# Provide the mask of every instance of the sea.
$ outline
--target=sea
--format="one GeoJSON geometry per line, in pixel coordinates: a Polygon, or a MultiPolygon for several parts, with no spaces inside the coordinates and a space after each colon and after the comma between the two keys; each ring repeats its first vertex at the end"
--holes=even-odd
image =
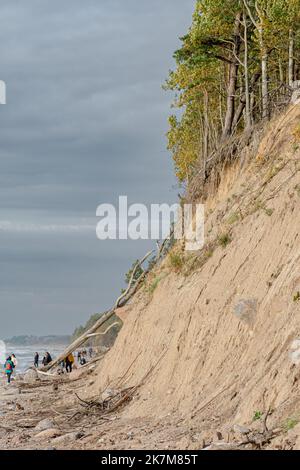
{"type": "Polygon", "coordinates": [[[38,352],[40,357],[40,365],[46,351],[48,351],[53,359],[63,352],[67,345],[41,345],[19,346],[11,345],[2,343],[2,346],[0,343],[0,363],[3,367],[6,357],[14,353],[17,359],[17,364],[16,373],[21,373],[25,372],[28,368],[34,365],[34,358],[35,352],[38,352]]]}

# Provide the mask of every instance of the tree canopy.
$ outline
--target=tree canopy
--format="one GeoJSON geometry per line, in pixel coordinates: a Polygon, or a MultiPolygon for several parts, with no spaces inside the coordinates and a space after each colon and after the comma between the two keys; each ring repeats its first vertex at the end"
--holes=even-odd
{"type": "Polygon", "coordinates": [[[276,110],[287,103],[294,83],[299,79],[300,11],[300,0],[197,0],[190,28],[185,36],[181,38],[181,48],[174,53],[177,68],[170,72],[164,88],[174,91],[173,114],[169,117],[168,148],[173,156],[176,174],[179,182],[189,184],[190,179],[201,167],[205,176],[207,163],[212,153],[224,142],[232,136],[247,129],[262,120],[268,120],[276,110]]]}

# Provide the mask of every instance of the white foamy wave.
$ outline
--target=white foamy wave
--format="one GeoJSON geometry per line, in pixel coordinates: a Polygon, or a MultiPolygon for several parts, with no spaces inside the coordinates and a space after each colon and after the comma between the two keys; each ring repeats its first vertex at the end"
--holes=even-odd
{"type": "Polygon", "coordinates": [[[0,340],[0,364],[4,364],[6,360],[6,343],[5,345],[4,341],[0,340]]]}
{"type": "Polygon", "coordinates": [[[17,366],[16,373],[21,373],[30,367],[34,365],[34,355],[38,351],[40,360],[40,365],[42,365],[42,360],[47,350],[51,355],[52,359],[54,359],[65,350],[65,346],[61,345],[51,345],[47,346],[43,345],[17,346],[11,345],[6,345],[6,352],[4,349],[4,360],[2,360],[2,354],[1,357],[1,364],[4,364],[7,355],[15,354],[18,362],[17,366]]]}

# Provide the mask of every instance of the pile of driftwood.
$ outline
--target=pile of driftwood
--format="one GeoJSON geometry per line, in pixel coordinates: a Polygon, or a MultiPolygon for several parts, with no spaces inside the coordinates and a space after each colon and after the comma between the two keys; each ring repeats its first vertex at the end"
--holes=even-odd
{"type": "Polygon", "coordinates": [[[138,387],[129,387],[122,390],[117,390],[112,394],[103,400],[92,400],[86,401],[81,398],[75,393],[75,394],[83,408],[83,413],[100,413],[101,417],[105,419],[105,416],[111,413],[116,411],[124,405],[132,400],[134,394],[137,388],[138,387]]]}
{"type": "Polygon", "coordinates": [[[74,392],[82,409],[77,411],[69,417],[68,421],[69,421],[79,416],[91,414],[97,415],[100,419],[107,420],[111,419],[107,416],[114,412],[120,411],[121,408],[132,400],[140,387],[142,386],[157,367],[167,352],[167,347],[159,357],[157,361],[153,364],[138,384],[134,386],[126,387],[124,385],[128,379],[128,374],[134,364],[140,355],[137,355],[123,375],[116,384],[114,388],[111,388],[111,383],[98,395],[100,397],[89,400],[85,400],[78,396],[78,394],[74,392]]]}

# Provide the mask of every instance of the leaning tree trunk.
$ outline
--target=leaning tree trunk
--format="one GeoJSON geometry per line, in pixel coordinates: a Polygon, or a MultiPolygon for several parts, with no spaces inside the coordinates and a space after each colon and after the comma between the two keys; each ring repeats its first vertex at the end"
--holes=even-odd
{"type": "Polygon", "coordinates": [[[135,294],[145,277],[148,273],[150,268],[145,269],[139,278],[135,282],[135,275],[139,267],[151,256],[153,252],[151,251],[146,254],[142,260],[137,262],[132,272],[128,287],[124,293],[118,298],[113,308],[106,312],[102,314],[98,321],[89,329],[85,332],[78,338],[69,345],[56,359],[46,366],[42,368],[42,371],[46,371],[52,368],[60,363],[65,360],[67,356],[77,349],[83,344],[105,323],[114,315],[117,308],[125,306],[128,302],[135,294]]]}
{"type": "Polygon", "coordinates": [[[264,32],[264,18],[263,13],[259,10],[257,2],[255,2],[255,9],[258,16],[258,21],[255,20],[254,15],[251,10],[248,0],[243,0],[244,5],[251,20],[258,32],[260,49],[261,55],[261,67],[262,85],[261,89],[262,99],[262,118],[267,120],[270,116],[269,96],[268,75],[268,51],[267,47],[265,43],[264,32]]]}
{"type": "Polygon", "coordinates": [[[291,87],[293,87],[294,77],[294,33],[292,29],[290,29],[289,34],[289,63],[288,67],[289,85],[291,87]]]}
{"type": "Polygon", "coordinates": [[[268,54],[264,47],[263,46],[262,55],[262,60],[261,64],[262,72],[262,118],[265,119],[269,119],[270,115],[269,98],[268,76],[268,54]]]}
{"type": "Polygon", "coordinates": [[[260,13],[260,21],[258,25],[259,40],[261,53],[261,62],[262,84],[262,89],[261,87],[262,95],[262,119],[266,120],[269,119],[270,115],[269,91],[268,76],[268,52],[267,47],[265,43],[264,33],[263,18],[260,13]]]}
{"type": "Polygon", "coordinates": [[[244,33],[244,62],[245,84],[245,125],[246,129],[250,128],[252,124],[252,118],[250,100],[250,95],[249,72],[249,68],[248,61],[249,63],[248,37],[247,16],[245,12],[243,13],[244,33]]]}
{"type": "Polygon", "coordinates": [[[240,32],[241,26],[241,13],[238,13],[235,20],[234,31],[234,43],[232,57],[232,61],[229,67],[229,80],[227,92],[227,102],[226,113],[223,132],[223,139],[225,139],[231,135],[233,122],[235,111],[235,104],[237,84],[238,77],[239,65],[238,57],[240,52],[241,42],[240,32]]]}
{"type": "MultiPolygon", "coordinates": [[[[260,79],[261,75],[261,71],[259,71],[254,73],[249,84],[249,94],[250,104],[249,102],[251,121],[253,120],[253,111],[254,103],[253,103],[255,95],[254,90],[254,88],[258,80],[260,79]]],[[[240,98],[240,102],[236,109],[236,110],[232,126],[234,130],[237,126],[243,114],[246,104],[246,97],[244,93],[240,98]]]]}
{"type": "Polygon", "coordinates": [[[204,121],[203,125],[204,129],[203,136],[203,171],[205,175],[206,169],[206,163],[208,158],[209,146],[209,108],[208,93],[206,89],[204,91],[203,103],[204,113],[204,121]]]}
{"type": "Polygon", "coordinates": [[[108,320],[114,315],[116,309],[112,309],[107,312],[103,314],[99,320],[88,330],[81,336],[73,342],[65,349],[63,353],[56,358],[56,359],[46,366],[42,368],[42,371],[46,371],[52,368],[60,363],[65,360],[67,356],[77,349],[91,337],[90,335],[94,333],[98,329],[108,320]]]}

